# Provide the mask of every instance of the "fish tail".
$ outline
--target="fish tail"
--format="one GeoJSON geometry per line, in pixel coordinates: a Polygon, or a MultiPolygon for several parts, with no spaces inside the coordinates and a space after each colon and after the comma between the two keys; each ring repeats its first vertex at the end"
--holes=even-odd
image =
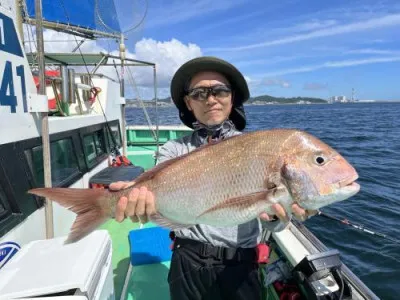
{"type": "Polygon", "coordinates": [[[69,235],[65,243],[71,243],[79,240],[93,231],[110,217],[108,212],[102,206],[103,201],[107,199],[108,190],[98,189],[86,189],[64,188],[36,188],[28,191],[28,193],[47,198],[74,212],[77,216],[73,224],[69,235]]]}

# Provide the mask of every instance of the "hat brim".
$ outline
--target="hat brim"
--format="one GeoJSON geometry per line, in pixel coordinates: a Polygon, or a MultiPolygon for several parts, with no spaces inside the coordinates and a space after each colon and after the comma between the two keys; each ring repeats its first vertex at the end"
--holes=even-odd
{"type": "Polygon", "coordinates": [[[192,128],[193,124],[196,120],[193,114],[187,108],[184,99],[186,93],[185,89],[188,81],[197,73],[205,71],[211,71],[220,73],[226,77],[230,84],[234,92],[233,106],[232,111],[229,117],[238,130],[243,130],[246,124],[246,121],[243,106],[242,104],[248,100],[250,95],[246,80],[238,69],[231,64],[215,57],[199,57],[189,61],[180,67],[175,74],[171,82],[171,97],[180,113],[180,118],[185,125],[192,128]]]}

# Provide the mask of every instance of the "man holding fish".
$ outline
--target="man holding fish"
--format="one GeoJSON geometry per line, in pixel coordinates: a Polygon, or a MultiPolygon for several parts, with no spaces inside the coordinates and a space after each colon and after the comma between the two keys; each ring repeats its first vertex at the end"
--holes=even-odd
{"type": "Polygon", "coordinates": [[[171,96],[179,111],[180,118],[184,124],[194,129],[190,135],[166,143],[159,151],[157,166],[147,171],[130,183],[118,182],[111,185],[109,190],[95,189],[39,188],[28,191],[55,201],[77,214],[67,241],[72,242],[77,241],[94,230],[108,219],[114,217],[119,223],[128,216],[134,221],[145,222],[149,220],[174,231],[175,239],[168,280],[172,300],[191,299],[261,299],[261,284],[259,280],[256,249],[263,227],[271,231],[281,231],[288,223],[292,214],[304,220],[322,206],[349,198],[358,192],[360,187],[355,181],[358,177],[357,172],[339,153],[315,137],[303,131],[286,129],[265,130],[241,134],[246,125],[243,103],[249,98],[248,86],[242,74],[230,63],[214,57],[200,57],[187,62],[178,69],[171,82],[171,96]]]}
{"type": "MultiPolygon", "coordinates": [[[[261,289],[256,261],[256,247],[260,237],[261,225],[271,231],[280,231],[286,226],[290,218],[281,204],[277,203],[272,205],[273,216],[263,212],[258,216],[265,221],[261,223],[255,218],[242,224],[228,227],[205,225],[196,225],[186,228],[177,228],[174,232],[176,237],[168,280],[170,285],[171,299],[261,299],[261,289]]],[[[247,124],[243,104],[250,97],[246,81],[240,72],[228,62],[212,57],[200,57],[187,62],[176,72],[171,84],[171,96],[179,111],[179,115],[184,124],[194,129],[192,134],[183,138],[168,142],[159,150],[158,163],[181,156],[203,145],[240,134],[247,124]]],[[[146,222],[156,211],[153,192],[145,186],[132,189],[128,197],[121,197],[116,210],[115,219],[120,222],[126,217],[131,217],[133,221],[146,222]]],[[[311,213],[295,203],[290,206],[292,212],[301,219],[305,219],[311,213]]],[[[119,189],[130,187],[130,183],[119,182],[113,184],[110,188],[119,189]]],[[[196,182],[200,174],[190,173],[190,165],[187,170],[188,180],[196,182]]]]}

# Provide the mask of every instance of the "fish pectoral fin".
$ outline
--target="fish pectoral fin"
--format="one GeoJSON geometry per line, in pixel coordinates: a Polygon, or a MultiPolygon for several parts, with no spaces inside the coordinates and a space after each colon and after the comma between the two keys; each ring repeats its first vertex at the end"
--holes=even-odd
{"type": "Polygon", "coordinates": [[[227,199],[221,203],[214,206],[205,211],[197,217],[199,218],[207,214],[215,212],[219,210],[232,208],[243,209],[247,208],[261,201],[268,201],[269,196],[275,189],[268,190],[262,190],[262,191],[249,194],[237,197],[227,199]]]}
{"type": "Polygon", "coordinates": [[[155,214],[150,216],[150,220],[160,226],[168,228],[172,230],[180,230],[182,229],[191,227],[195,225],[196,224],[184,224],[178,223],[169,219],[158,213],[155,214]]]}

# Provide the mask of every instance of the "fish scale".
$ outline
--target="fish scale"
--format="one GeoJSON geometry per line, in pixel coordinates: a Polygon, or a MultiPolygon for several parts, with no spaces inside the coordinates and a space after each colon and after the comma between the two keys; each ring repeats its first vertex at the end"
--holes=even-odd
{"type": "MultiPolygon", "coordinates": [[[[151,189],[156,191],[157,204],[157,208],[162,211],[164,216],[172,219],[176,219],[176,211],[180,212],[185,208],[187,209],[185,219],[195,223],[196,218],[209,208],[216,205],[223,200],[248,194],[258,191],[263,188],[264,176],[263,174],[266,167],[266,163],[259,160],[253,156],[248,152],[244,152],[239,156],[233,157],[232,152],[231,155],[221,156],[221,159],[210,161],[207,155],[202,155],[193,160],[196,161],[196,172],[190,171],[194,168],[185,168],[185,171],[181,171],[182,166],[177,167],[175,172],[167,172],[154,179],[150,182],[142,183],[151,189]],[[157,181],[163,181],[170,176],[174,176],[175,182],[168,186],[165,186],[165,190],[161,189],[157,181]],[[193,185],[188,178],[194,179],[197,182],[193,185]],[[235,159],[235,164],[229,163],[235,159]],[[187,203],[187,207],[181,207],[187,203]],[[192,203],[198,204],[193,207],[192,203]],[[187,182],[182,184],[182,181],[187,182]]],[[[192,164],[192,159],[186,163],[192,164]]]]}

